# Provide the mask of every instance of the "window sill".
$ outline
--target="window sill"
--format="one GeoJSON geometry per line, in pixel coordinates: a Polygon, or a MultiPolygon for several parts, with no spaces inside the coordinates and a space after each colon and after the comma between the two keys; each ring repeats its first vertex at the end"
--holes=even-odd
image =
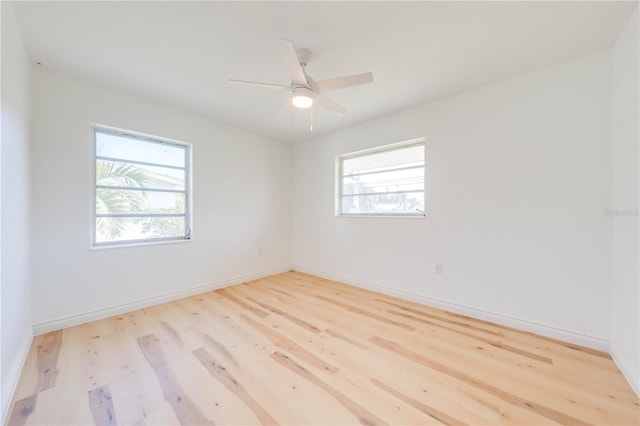
{"type": "Polygon", "coordinates": [[[347,215],[343,214],[336,214],[335,217],[338,218],[385,218],[414,219],[425,219],[427,214],[409,215],[382,215],[384,214],[377,215],[355,214],[352,215],[348,214],[347,215]]]}
{"type": "Polygon", "coordinates": [[[151,246],[173,244],[180,244],[192,242],[193,238],[190,239],[180,239],[160,241],[145,241],[126,243],[119,243],[99,245],[91,245],[89,250],[105,250],[110,249],[129,248],[145,246],[151,246]]]}

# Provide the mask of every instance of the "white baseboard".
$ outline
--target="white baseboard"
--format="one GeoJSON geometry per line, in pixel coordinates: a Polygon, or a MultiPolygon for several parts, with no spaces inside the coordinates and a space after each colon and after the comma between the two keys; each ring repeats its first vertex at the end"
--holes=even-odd
{"type": "Polygon", "coordinates": [[[163,303],[169,302],[194,295],[229,286],[289,271],[293,268],[289,266],[282,267],[263,271],[239,277],[227,279],[204,285],[151,297],[92,311],[35,324],[33,327],[35,336],[36,335],[77,325],[125,313],[163,303]]]}
{"type": "Polygon", "coordinates": [[[442,300],[366,282],[352,278],[324,272],[301,266],[294,265],[293,270],[337,281],[389,295],[460,314],[529,332],[602,351],[609,352],[610,344],[608,340],[556,327],[520,319],[442,300]]]}
{"type": "Polygon", "coordinates": [[[1,398],[1,409],[0,424],[5,424],[8,420],[8,413],[12,399],[14,394],[33,339],[33,331],[29,328],[27,333],[20,344],[16,355],[11,364],[7,377],[3,377],[0,394],[1,398]]]}
{"type": "Polygon", "coordinates": [[[631,362],[624,356],[620,350],[619,346],[615,342],[611,342],[611,349],[610,353],[614,361],[638,397],[640,397],[640,372],[636,369],[632,368],[631,362]]]}

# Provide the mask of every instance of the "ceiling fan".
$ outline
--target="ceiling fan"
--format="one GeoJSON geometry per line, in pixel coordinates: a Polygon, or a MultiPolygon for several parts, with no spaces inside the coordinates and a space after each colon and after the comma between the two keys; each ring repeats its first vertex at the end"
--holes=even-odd
{"type": "Polygon", "coordinates": [[[301,48],[296,49],[292,41],[284,39],[279,39],[282,53],[291,78],[291,84],[287,85],[232,79],[228,80],[235,83],[247,84],[262,87],[286,90],[291,92],[291,102],[295,107],[305,109],[310,107],[315,103],[329,110],[342,114],[347,111],[343,108],[322,94],[330,91],[373,82],[373,74],[370,72],[315,81],[306,73],[306,66],[312,57],[312,53],[309,49],[301,48]]]}

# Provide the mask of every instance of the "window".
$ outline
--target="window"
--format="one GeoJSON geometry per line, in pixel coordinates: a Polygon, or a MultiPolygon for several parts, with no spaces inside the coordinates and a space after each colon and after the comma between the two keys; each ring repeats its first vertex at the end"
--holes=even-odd
{"type": "Polygon", "coordinates": [[[425,139],[420,139],[339,156],[337,160],[338,177],[337,188],[337,215],[394,216],[424,216],[425,188],[425,139]]]}
{"type": "Polygon", "coordinates": [[[157,242],[175,240],[186,240],[191,238],[190,209],[190,164],[191,154],[190,145],[110,129],[94,127],[95,168],[95,196],[93,246],[121,244],[157,242]]]}

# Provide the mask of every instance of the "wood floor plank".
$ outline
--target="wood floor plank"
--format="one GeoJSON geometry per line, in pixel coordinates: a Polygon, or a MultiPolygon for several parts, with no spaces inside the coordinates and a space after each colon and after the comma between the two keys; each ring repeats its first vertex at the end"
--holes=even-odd
{"type": "Polygon", "coordinates": [[[38,359],[37,357],[39,375],[38,388],[38,392],[46,390],[55,386],[56,378],[58,374],[57,365],[58,356],[62,343],[62,330],[55,331],[45,334],[37,348],[38,359]]]}
{"type": "Polygon", "coordinates": [[[405,323],[398,322],[392,319],[379,315],[370,312],[364,309],[338,301],[334,299],[318,295],[319,296],[315,296],[320,299],[328,302],[347,310],[370,318],[379,321],[394,325],[405,329],[411,331],[415,330],[415,327],[405,323]]]}
{"type": "Polygon", "coordinates": [[[228,370],[207,351],[203,347],[192,352],[196,357],[209,372],[213,376],[223,384],[228,389],[241,399],[254,413],[262,424],[273,425],[279,424],[247,391],[228,371],[228,370]]]}
{"type": "Polygon", "coordinates": [[[332,336],[340,339],[353,345],[363,349],[367,349],[367,347],[362,343],[357,340],[346,335],[342,333],[329,329],[325,329],[324,332],[332,336]]]}
{"type": "Polygon", "coordinates": [[[276,346],[294,355],[300,359],[315,367],[331,374],[335,373],[340,369],[327,363],[319,357],[308,351],[295,342],[272,329],[260,323],[245,315],[241,315],[241,318],[260,332],[272,342],[276,346]]]}
{"type": "Polygon", "coordinates": [[[118,424],[113,404],[111,393],[109,386],[103,386],[90,390],[88,394],[90,409],[96,426],[109,426],[118,424]]]}
{"type": "Polygon", "coordinates": [[[153,335],[147,335],[138,338],[138,343],[147,360],[153,369],[160,384],[164,392],[165,397],[172,405],[179,420],[182,425],[211,425],[214,423],[205,417],[200,408],[193,403],[185,394],[179,386],[172,370],[163,354],[159,339],[153,335]]]}
{"type": "MultiPolygon", "coordinates": [[[[390,303],[395,306],[403,306],[420,310],[423,312],[433,314],[435,318],[440,317],[443,319],[454,319],[467,324],[472,324],[481,325],[494,331],[506,334],[515,341],[525,340],[527,345],[531,347],[534,340],[554,346],[555,349],[560,348],[565,349],[564,353],[580,354],[591,354],[606,359],[610,359],[610,355],[605,352],[573,344],[559,340],[525,331],[516,329],[463,315],[417,304],[386,295],[376,295],[374,299],[383,303],[390,303]]],[[[593,361],[593,357],[587,357],[582,359],[593,361]]],[[[539,348],[548,351],[549,347],[539,348]]]]}
{"type": "Polygon", "coordinates": [[[418,315],[425,316],[429,318],[442,321],[461,327],[488,334],[495,336],[502,336],[502,332],[497,331],[469,324],[465,322],[454,320],[445,319],[436,315],[431,314],[423,311],[419,309],[410,308],[402,305],[387,301],[383,301],[382,299],[377,299],[378,301],[382,301],[391,305],[395,307],[418,315]]]}
{"type": "MultiPolygon", "coordinates": [[[[584,380],[557,373],[554,368],[549,368],[542,364],[529,363],[529,365],[523,364],[516,358],[498,352],[491,346],[483,346],[467,345],[467,351],[472,352],[478,349],[492,357],[470,355],[463,350],[456,353],[450,351],[451,342],[445,338],[426,339],[426,343],[417,344],[412,341],[397,336],[397,341],[403,341],[402,345],[414,346],[416,350],[429,357],[433,361],[448,365],[455,365],[460,372],[473,373],[477,371],[482,371],[484,376],[497,383],[503,380],[513,379],[514,383],[511,387],[514,391],[518,390],[521,396],[531,393],[538,394],[544,389],[545,397],[552,398],[551,405],[557,410],[561,412],[568,407],[582,407],[583,414],[589,413],[589,416],[602,422],[606,422],[610,419],[602,415],[601,409],[593,409],[594,397],[590,392],[584,390],[589,389],[587,376],[584,380]],[[438,353],[432,352],[433,340],[439,341],[438,350],[450,352],[448,356],[443,357],[438,353]],[[474,366],[473,371],[466,366],[474,366]]],[[[466,347],[464,339],[458,338],[458,345],[462,348],[466,347]]],[[[609,405],[606,400],[600,402],[601,408],[605,408],[609,405]]]]}
{"type": "Polygon", "coordinates": [[[389,310],[388,312],[394,315],[409,319],[409,320],[431,325],[456,333],[466,336],[472,339],[487,343],[495,347],[503,349],[535,360],[549,364],[553,364],[553,360],[551,358],[539,355],[501,342],[502,341],[493,340],[459,330],[452,327],[448,327],[435,321],[430,321],[407,314],[393,310],[389,310]]]}
{"type": "Polygon", "coordinates": [[[608,354],[348,285],[298,272],[289,272],[209,292],[35,337],[9,411],[9,424],[243,424],[480,424],[591,424],[640,425],[640,401],[608,354]]]}
{"type": "Polygon", "coordinates": [[[13,426],[21,426],[26,424],[29,417],[34,410],[38,395],[37,393],[35,394],[17,401],[14,404],[12,412],[8,421],[8,425],[13,426]]]}
{"type": "Polygon", "coordinates": [[[154,377],[149,377],[153,374],[145,359],[144,364],[135,365],[127,375],[114,379],[109,385],[114,408],[117,414],[118,423],[127,425],[140,423],[144,424],[146,419],[152,418],[156,414],[163,411],[166,406],[168,413],[164,423],[173,423],[178,424],[179,422],[173,411],[172,406],[166,402],[161,388],[157,383],[154,377]]]}
{"type": "MultiPolygon", "coordinates": [[[[420,401],[427,406],[440,407],[442,412],[449,412],[466,419],[467,424],[490,424],[497,423],[500,416],[497,410],[488,409],[476,401],[491,402],[497,398],[470,387],[436,371],[425,368],[419,368],[412,362],[407,359],[398,359],[379,352],[371,342],[368,346],[355,346],[339,338],[333,341],[333,345],[337,365],[341,365],[349,380],[354,380],[354,376],[365,378],[370,386],[372,379],[379,380],[396,389],[401,389],[406,396],[420,401]],[[469,395],[479,394],[476,400],[469,395]],[[466,395],[463,391],[470,392],[466,395]]],[[[544,424],[540,417],[529,415],[524,418],[521,424],[544,424]]],[[[395,423],[416,424],[415,420],[408,419],[403,421],[397,419],[395,423]]],[[[416,423],[423,424],[429,423],[428,416],[416,423]]],[[[389,418],[404,419],[397,414],[389,418]]],[[[408,404],[415,409],[420,410],[414,405],[408,404]]],[[[434,419],[432,423],[441,423],[434,419]]],[[[359,387],[366,389],[366,384],[359,387]]],[[[388,393],[381,390],[388,397],[388,393]]],[[[512,414],[514,410],[508,409],[512,414]]]]}
{"type": "Polygon", "coordinates": [[[285,318],[299,326],[313,333],[319,334],[321,331],[318,327],[303,320],[297,317],[275,307],[269,305],[265,303],[257,301],[251,297],[247,297],[247,300],[259,305],[268,310],[285,318]]]}
{"type": "MultiPolygon", "coordinates": [[[[572,374],[571,377],[564,375],[559,387],[564,387],[565,382],[570,381],[581,381],[585,382],[582,386],[576,388],[579,394],[583,388],[588,388],[590,384],[587,382],[590,380],[596,380],[592,385],[598,384],[606,387],[613,391],[621,384],[619,378],[614,375],[598,375],[592,378],[579,373],[580,369],[575,367],[576,374],[572,374]]],[[[491,342],[492,346],[503,349],[507,349],[511,352],[529,356],[539,361],[544,361],[548,363],[551,359],[551,357],[540,355],[542,354],[546,355],[548,352],[542,351],[538,351],[534,346],[533,350],[529,350],[530,346],[518,344],[516,345],[503,344],[503,336],[486,336],[494,339],[498,339],[497,343],[491,342]],[[520,348],[524,346],[526,350],[520,348]]],[[[406,301],[396,301],[396,299],[392,297],[384,295],[378,295],[375,299],[386,298],[392,302],[405,304],[434,312],[433,318],[435,323],[436,318],[449,320],[451,316],[458,318],[462,321],[470,320],[468,317],[456,315],[451,315],[447,312],[433,308],[425,307],[406,301]]],[[[493,333],[498,334],[502,332],[509,333],[514,330],[507,327],[498,326],[494,324],[487,323],[486,321],[479,321],[479,324],[483,324],[483,328],[489,328],[493,333]]],[[[523,334],[530,340],[539,340],[546,343],[553,343],[553,339],[537,339],[537,336],[530,333],[523,334]],[[533,337],[535,339],[530,339],[529,336],[533,337]]],[[[458,331],[466,330],[469,336],[476,334],[476,336],[482,339],[482,334],[476,332],[472,329],[466,328],[458,328],[458,331]]],[[[563,374],[562,371],[556,371],[556,377],[563,374]]],[[[337,292],[333,288],[334,286],[328,290],[324,289],[326,291],[337,292]]],[[[440,333],[439,338],[448,337],[445,335],[440,333]]],[[[323,285],[327,284],[327,280],[321,280],[323,285]]],[[[628,384],[622,383],[628,391],[628,384]]],[[[593,407],[596,411],[602,407],[597,408],[593,407]]],[[[589,368],[586,364],[583,368],[589,368]]],[[[452,330],[455,325],[451,325],[452,330]]],[[[574,402],[573,403],[580,404],[580,402],[574,402]]],[[[587,401],[590,405],[592,401],[587,401]]],[[[554,356],[558,356],[557,355],[554,351],[554,356]]],[[[489,340],[485,339],[485,343],[489,340]]],[[[531,341],[527,344],[531,345],[531,341]]],[[[610,366],[612,364],[606,364],[610,366]]],[[[582,399],[586,401],[586,398],[582,399]]]]}
{"type": "Polygon", "coordinates": [[[294,361],[286,355],[280,352],[275,352],[270,356],[279,363],[314,384],[328,393],[338,401],[354,415],[362,425],[383,425],[387,423],[379,418],[368,410],[325,383],[305,368],[294,361]]]}
{"type": "Polygon", "coordinates": [[[434,362],[419,354],[398,345],[394,342],[381,338],[373,337],[372,342],[386,349],[424,365],[471,384],[484,390],[502,399],[507,402],[523,408],[527,408],[553,420],[563,424],[580,425],[588,425],[589,423],[585,421],[542,405],[537,404],[513,394],[508,391],[498,388],[490,384],[482,382],[475,378],[447,366],[434,362]]]}
{"type": "Polygon", "coordinates": [[[246,309],[263,318],[269,315],[268,313],[254,307],[250,305],[238,298],[231,294],[225,289],[220,289],[222,290],[218,290],[218,294],[222,295],[222,296],[245,309],[246,309]]]}
{"type": "MultiPolygon", "coordinates": [[[[246,285],[252,290],[253,297],[269,301],[269,303],[281,309],[305,319],[321,330],[331,327],[336,328],[340,328],[334,326],[344,324],[342,316],[338,317],[330,310],[327,309],[326,304],[314,297],[314,294],[307,294],[297,293],[294,298],[288,298],[279,293],[273,291],[273,287],[265,283],[261,285],[255,282],[250,282],[246,285]]],[[[279,285],[283,285],[284,290],[284,282],[279,282],[279,285]]]]}
{"type": "Polygon", "coordinates": [[[463,425],[465,423],[448,415],[433,407],[430,407],[423,403],[415,399],[409,397],[376,379],[371,379],[371,383],[387,392],[397,398],[411,405],[433,418],[447,425],[463,425]]]}

